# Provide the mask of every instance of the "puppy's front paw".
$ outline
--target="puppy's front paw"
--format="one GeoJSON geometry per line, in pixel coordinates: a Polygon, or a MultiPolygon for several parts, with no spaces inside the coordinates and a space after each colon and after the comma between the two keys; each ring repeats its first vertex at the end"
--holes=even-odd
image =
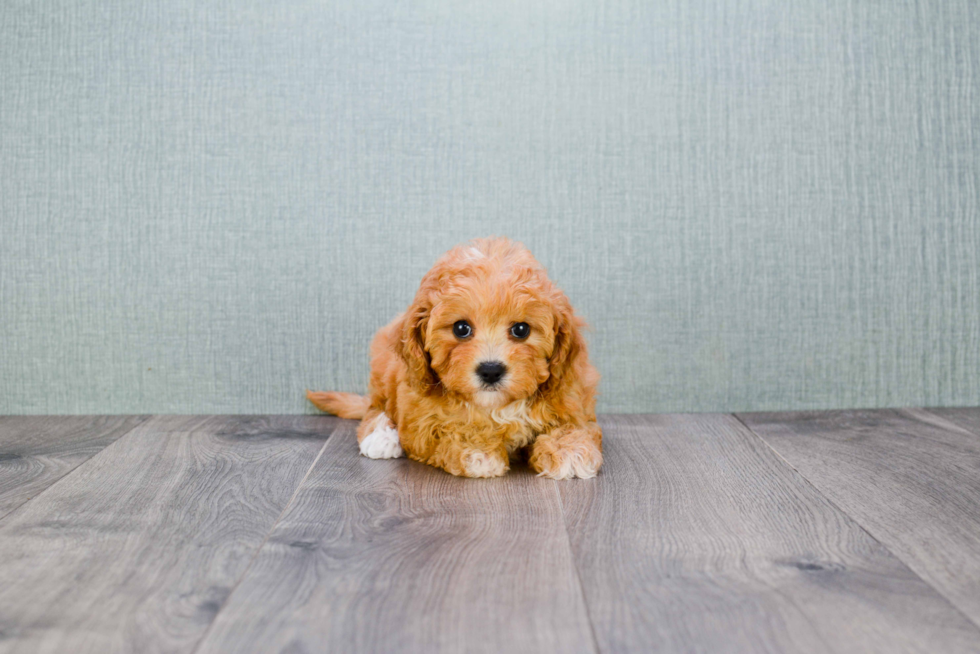
{"type": "Polygon", "coordinates": [[[577,478],[586,479],[595,477],[603,461],[601,449],[592,436],[584,431],[571,431],[558,438],[552,439],[541,437],[535,442],[529,463],[531,467],[540,476],[558,480],[577,478]]]}
{"type": "Polygon", "coordinates": [[[462,460],[465,476],[478,478],[499,477],[506,473],[508,469],[508,462],[498,454],[494,453],[489,453],[477,450],[472,450],[463,455],[462,460]]]}
{"type": "Polygon", "coordinates": [[[373,431],[366,436],[359,444],[360,453],[364,456],[374,459],[384,459],[399,458],[405,455],[401,446],[398,432],[391,425],[385,414],[381,414],[373,431]]]}

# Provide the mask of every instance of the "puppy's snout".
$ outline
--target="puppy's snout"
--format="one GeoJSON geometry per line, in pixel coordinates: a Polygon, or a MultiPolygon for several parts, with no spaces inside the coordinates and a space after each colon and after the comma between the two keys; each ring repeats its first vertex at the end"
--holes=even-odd
{"type": "Polygon", "coordinates": [[[506,366],[502,362],[496,361],[488,361],[479,364],[476,371],[481,380],[485,383],[491,385],[495,384],[503,377],[507,370],[506,366]]]}

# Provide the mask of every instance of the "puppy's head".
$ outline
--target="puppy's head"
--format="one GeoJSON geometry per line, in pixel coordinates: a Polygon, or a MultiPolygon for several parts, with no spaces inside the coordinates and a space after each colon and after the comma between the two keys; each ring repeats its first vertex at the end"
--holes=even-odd
{"type": "Polygon", "coordinates": [[[579,330],[583,324],[575,315],[565,295],[548,280],[545,271],[525,247],[505,239],[485,239],[455,248],[442,257],[424,278],[415,299],[404,320],[402,338],[403,356],[408,364],[410,380],[421,390],[432,391],[439,388],[485,408],[496,408],[531,395],[560,381],[571,369],[572,362],[585,347],[579,330]]]}

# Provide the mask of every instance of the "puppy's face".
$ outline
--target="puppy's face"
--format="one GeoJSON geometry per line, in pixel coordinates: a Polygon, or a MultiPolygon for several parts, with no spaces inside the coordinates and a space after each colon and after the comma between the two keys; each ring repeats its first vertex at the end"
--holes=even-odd
{"type": "Polygon", "coordinates": [[[531,395],[549,378],[549,358],[554,346],[554,321],[551,308],[527,292],[510,288],[507,279],[457,280],[459,284],[443,293],[434,306],[430,316],[426,337],[426,346],[431,359],[431,366],[445,388],[483,407],[494,408],[531,395]]]}
{"type": "Polygon", "coordinates": [[[414,307],[410,311],[406,339],[418,339],[418,348],[407,348],[422,356],[431,381],[481,407],[492,409],[532,395],[552,374],[561,334],[563,310],[570,312],[570,308],[557,306],[556,297],[564,298],[547,279],[543,270],[525,249],[509,243],[498,246],[492,241],[478,247],[461,247],[448,253],[425,278],[414,307]]]}

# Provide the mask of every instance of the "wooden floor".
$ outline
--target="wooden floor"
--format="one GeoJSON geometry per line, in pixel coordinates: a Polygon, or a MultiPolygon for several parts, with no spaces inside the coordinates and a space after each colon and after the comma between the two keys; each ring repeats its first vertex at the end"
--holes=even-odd
{"type": "Polygon", "coordinates": [[[0,417],[0,652],[701,652],[980,652],[980,409],[909,409],[818,413],[604,416],[606,464],[597,480],[556,482],[537,478],[521,467],[496,480],[464,480],[408,460],[372,461],[358,456],[352,421],[312,416],[0,417]]]}

